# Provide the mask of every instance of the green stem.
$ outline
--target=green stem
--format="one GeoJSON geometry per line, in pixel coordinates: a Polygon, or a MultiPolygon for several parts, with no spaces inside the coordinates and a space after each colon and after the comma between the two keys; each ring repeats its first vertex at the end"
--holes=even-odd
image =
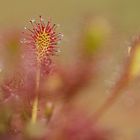
{"type": "Polygon", "coordinates": [[[36,79],[36,86],[35,93],[35,97],[32,108],[32,112],[31,121],[32,123],[36,123],[37,119],[38,103],[39,101],[38,102],[39,98],[39,91],[40,77],[40,67],[38,62],[37,66],[36,79]]]}

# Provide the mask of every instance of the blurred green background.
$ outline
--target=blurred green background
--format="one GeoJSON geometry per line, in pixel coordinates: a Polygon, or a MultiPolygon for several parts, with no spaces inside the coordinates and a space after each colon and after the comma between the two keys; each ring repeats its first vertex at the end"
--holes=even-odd
{"type": "Polygon", "coordinates": [[[33,18],[41,14],[41,16],[42,14],[45,18],[50,17],[55,20],[55,21],[61,25],[64,32],[71,32],[71,33],[75,31],[75,27],[79,25],[82,21],[81,19],[87,14],[105,17],[111,21],[113,25],[114,23],[118,28],[120,30],[124,33],[129,32],[135,30],[135,31],[140,30],[140,17],[139,19],[140,7],[139,9],[140,1],[138,0],[1,0],[0,3],[0,23],[1,27],[8,27],[12,25],[15,26],[19,26],[19,23],[20,24],[24,25],[28,19],[33,18]]]}
{"type": "Polygon", "coordinates": [[[113,31],[113,37],[116,42],[120,42],[117,45],[123,44],[128,38],[137,33],[140,31],[140,17],[139,19],[140,7],[139,9],[140,1],[138,0],[1,0],[0,7],[0,29],[4,29],[6,28],[8,29],[12,27],[23,28],[23,27],[28,25],[28,21],[33,18],[37,19],[38,15],[42,15],[47,21],[48,16],[49,17],[56,23],[60,24],[60,29],[63,33],[65,36],[62,43],[64,47],[66,44],[68,47],[73,45],[75,41],[80,33],[80,31],[85,23],[86,22],[85,18],[90,15],[91,16],[96,17],[100,17],[104,18],[109,21],[112,27],[113,31]]]}
{"type": "MultiPolygon", "coordinates": [[[[85,96],[81,99],[84,104],[92,110],[93,108],[101,103],[107,95],[104,94],[107,87],[107,83],[105,81],[110,79],[114,76],[113,73],[120,63],[127,51],[127,45],[125,45],[125,41],[129,40],[132,36],[140,32],[140,20],[139,16],[140,12],[140,0],[0,0],[0,29],[8,29],[12,27],[22,28],[27,25],[29,20],[33,18],[37,19],[38,15],[42,15],[46,20],[49,16],[55,22],[60,24],[60,29],[64,35],[63,43],[64,49],[68,54],[67,48],[69,50],[73,44],[75,44],[77,38],[84,23],[88,21],[84,20],[86,16],[100,17],[104,18],[109,21],[113,31],[112,36],[112,49],[111,47],[106,51],[110,51],[108,59],[108,61],[101,62],[101,76],[102,78],[100,82],[98,80],[96,83],[89,91],[86,91],[86,100],[85,96]],[[115,54],[119,54],[117,58],[115,54]],[[106,68],[106,72],[104,72],[104,68],[106,68]],[[94,86],[97,88],[93,90],[94,86]],[[90,103],[94,104],[92,107],[90,103]],[[116,57],[118,62],[115,61],[116,57]],[[109,67],[113,65],[115,67],[109,67]],[[99,101],[97,104],[96,100],[99,101]],[[117,51],[115,50],[117,46],[117,51]]],[[[135,137],[134,135],[139,132],[139,126],[140,122],[139,119],[140,115],[139,110],[140,105],[138,100],[140,97],[136,94],[132,94],[133,92],[130,88],[128,93],[127,93],[121,98],[120,102],[111,109],[109,114],[105,115],[105,122],[108,126],[116,128],[121,130],[121,132],[125,135],[116,140],[128,140],[135,137]],[[129,104],[133,102],[132,98],[137,100],[135,104],[138,108],[125,107],[129,104]],[[125,99],[127,95],[128,99],[125,99]],[[127,105],[124,106],[125,102],[127,105]]],[[[138,88],[137,93],[140,89],[138,87],[140,87],[139,85],[135,86],[138,88]]],[[[133,85],[134,89],[136,87],[133,85]]]]}

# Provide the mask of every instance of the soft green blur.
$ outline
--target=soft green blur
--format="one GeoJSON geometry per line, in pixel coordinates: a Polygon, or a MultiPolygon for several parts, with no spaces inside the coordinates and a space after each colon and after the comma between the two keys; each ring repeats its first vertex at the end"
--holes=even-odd
{"type": "Polygon", "coordinates": [[[123,41],[118,44],[123,43],[124,43],[124,37],[126,40],[133,35],[139,32],[140,30],[140,20],[139,16],[140,8],[139,9],[140,1],[138,0],[84,0],[5,0],[1,0],[0,7],[0,28],[1,30],[5,29],[5,28],[9,30],[11,27],[15,27],[22,28],[28,25],[28,21],[33,18],[37,19],[38,15],[42,15],[47,20],[48,17],[51,17],[52,21],[56,23],[60,24],[60,31],[62,31],[64,35],[64,40],[63,38],[62,46],[68,46],[63,48],[63,51],[68,52],[65,55],[69,53],[68,47],[71,48],[75,43],[75,39],[77,39],[83,26],[84,23],[85,25],[87,15],[88,16],[99,17],[104,18],[109,21],[111,25],[114,30],[114,38],[116,42],[121,41],[119,40],[123,41]]]}
{"type": "Polygon", "coordinates": [[[110,27],[108,23],[103,19],[95,19],[91,21],[88,21],[90,22],[86,25],[88,26],[84,28],[86,28],[85,31],[83,40],[85,44],[84,49],[84,53],[86,53],[89,57],[89,55],[93,56],[95,52],[96,54],[97,50],[98,49],[100,48],[103,43],[104,45],[105,40],[106,40],[110,33],[110,27]]]}
{"type": "MultiPolygon", "coordinates": [[[[28,25],[28,21],[33,18],[37,19],[36,18],[40,15],[47,19],[49,16],[56,23],[60,23],[60,31],[62,31],[64,35],[64,38],[62,42],[63,47],[61,55],[68,58],[68,55],[70,55],[70,61],[72,61],[71,52],[72,48],[74,48],[77,41],[82,29],[87,21],[87,17],[93,17],[106,19],[110,23],[112,31],[112,34],[109,45],[103,50],[107,53],[102,53],[104,59],[99,63],[100,67],[100,76],[92,86],[92,87],[85,91],[79,102],[80,105],[86,108],[90,108],[92,111],[104,101],[108,95],[109,90],[115,79],[113,78],[118,76],[120,71],[117,70],[124,61],[123,57],[124,58],[126,54],[128,45],[124,43],[129,40],[134,35],[140,32],[140,20],[139,16],[140,10],[140,0],[4,0],[0,2],[0,30],[8,30],[12,27],[22,28],[28,25]]],[[[126,93],[120,100],[109,112],[102,120],[106,125],[114,128],[114,129],[121,129],[120,138],[128,140],[135,137],[135,133],[139,132],[140,121],[139,120],[139,106],[140,108],[139,99],[139,90],[140,84],[136,81],[129,91],[125,91],[126,93]],[[135,92],[132,91],[133,87],[135,92]],[[134,104],[135,108],[132,105],[134,104]]],[[[32,128],[29,127],[31,137],[32,135],[32,128]]],[[[63,60],[68,62],[68,59],[63,60]]]]}
{"type": "Polygon", "coordinates": [[[4,27],[8,27],[12,25],[19,26],[17,23],[24,25],[29,18],[35,17],[41,14],[45,17],[51,16],[49,17],[51,17],[57,22],[61,24],[63,29],[65,32],[73,30],[74,32],[74,27],[81,22],[81,18],[83,18],[83,16],[87,14],[96,15],[102,16],[112,20],[112,22],[116,25],[117,23],[118,28],[124,32],[131,31],[135,30],[136,31],[140,29],[139,24],[140,26],[140,20],[139,16],[140,8],[139,9],[140,1],[138,0],[68,0],[16,0],[5,0],[3,1],[1,0],[0,7],[0,23],[1,27],[6,26],[4,27]]]}

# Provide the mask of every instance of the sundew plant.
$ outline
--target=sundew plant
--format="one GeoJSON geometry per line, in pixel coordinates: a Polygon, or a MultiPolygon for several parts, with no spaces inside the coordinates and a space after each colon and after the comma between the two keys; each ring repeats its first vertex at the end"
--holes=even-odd
{"type": "MultiPolygon", "coordinates": [[[[81,26],[82,29],[76,44],[69,53],[70,60],[67,62],[67,58],[61,57],[66,60],[66,65],[58,58],[64,53],[63,48],[68,46],[63,46],[61,43],[65,37],[59,30],[61,31],[57,24],[53,24],[52,20],[47,20],[41,16],[36,20],[30,20],[28,25],[22,30],[13,29],[12,31],[3,31],[1,34],[2,37],[0,41],[0,122],[0,140],[119,140],[119,134],[121,132],[114,127],[109,127],[111,123],[111,117],[108,124],[103,123],[103,119],[124,94],[126,89],[128,90],[135,80],[139,81],[140,65],[140,39],[137,35],[130,43],[126,50],[126,54],[120,70],[109,90],[108,89],[109,95],[101,102],[97,100],[98,105],[93,107],[91,104],[91,110],[85,102],[79,103],[78,102],[83,95],[85,100],[89,96],[83,91],[88,91],[93,85],[93,91],[97,88],[102,88],[101,85],[95,83],[101,83],[100,79],[105,77],[99,78],[103,75],[100,72],[100,61],[102,60],[107,61],[107,54],[102,51],[106,50],[109,43],[106,42],[111,34],[111,28],[109,23],[105,20],[101,18],[95,18],[85,19],[86,24],[81,26]]],[[[91,100],[95,101],[94,98],[91,100]]],[[[106,70],[105,68],[102,72],[106,70]]]]}

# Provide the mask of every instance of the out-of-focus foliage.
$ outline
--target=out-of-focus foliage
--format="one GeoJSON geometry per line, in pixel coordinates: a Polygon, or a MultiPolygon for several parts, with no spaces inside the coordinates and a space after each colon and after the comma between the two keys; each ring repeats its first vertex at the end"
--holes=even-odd
{"type": "Polygon", "coordinates": [[[103,19],[95,19],[95,20],[88,22],[86,26],[87,26],[85,30],[84,38],[83,38],[85,42],[85,52],[89,55],[93,55],[93,53],[97,51],[97,49],[101,47],[101,46],[104,42],[105,40],[108,36],[110,32],[110,27],[108,22],[107,24],[107,21],[103,19]]]}
{"type": "MultiPolygon", "coordinates": [[[[83,102],[83,105],[77,103],[83,95],[84,90],[89,90],[93,85],[93,90],[96,89],[97,93],[90,98],[94,101],[94,96],[97,96],[99,92],[96,88],[102,88],[102,85],[97,83],[101,83],[103,78],[100,67],[100,61],[104,60],[103,63],[108,62],[108,53],[101,51],[106,48],[106,40],[110,39],[111,32],[111,28],[107,21],[97,17],[96,19],[86,20],[87,25],[82,27],[84,31],[79,35],[82,39],[78,40],[79,44],[73,49],[70,51],[74,54],[76,49],[77,57],[69,56],[73,59],[68,63],[63,65],[62,61],[57,59],[60,56],[47,54],[44,61],[39,62],[36,58],[38,52],[34,52],[35,47],[40,47],[35,44],[31,45],[27,43],[37,43],[35,42],[28,42],[24,43],[23,40],[25,41],[20,34],[21,31],[4,33],[1,33],[2,39],[0,43],[1,50],[0,63],[1,68],[0,73],[0,139],[5,140],[25,140],[23,139],[32,140],[111,140],[119,138],[115,135],[120,131],[115,128],[109,128],[110,123],[106,124],[102,123],[102,119],[116,102],[121,98],[121,95],[125,94],[124,90],[135,80],[131,76],[137,79],[139,75],[139,39],[137,39],[137,45],[132,43],[132,47],[128,57],[126,57],[116,79],[109,92],[109,96],[103,100],[101,104],[97,107],[91,106],[92,110],[88,110],[88,104],[83,102]]],[[[42,35],[42,30],[46,29],[41,20],[41,27],[40,23],[33,26],[33,31],[31,30],[34,34],[38,33],[42,35]],[[38,27],[36,31],[34,26],[38,27]]],[[[51,41],[53,41],[53,36],[56,32],[52,30],[55,27],[47,25],[47,38],[50,30],[51,34],[51,41]]],[[[84,101],[86,101],[87,93],[84,93],[84,101]]],[[[43,35],[41,40],[46,41],[43,35]]],[[[59,55],[63,54],[63,47],[62,51],[59,55]]],[[[107,71],[105,67],[103,71],[107,71]]],[[[56,40],[55,45],[58,45],[56,40]]],[[[111,40],[111,44],[114,44],[111,40]]],[[[44,45],[43,47],[49,47],[44,45]]]]}
{"type": "Polygon", "coordinates": [[[131,58],[132,56],[132,60],[130,61],[132,61],[130,67],[130,76],[135,77],[137,77],[140,73],[140,64],[139,66],[140,62],[140,47],[139,42],[140,44],[139,39],[135,39],[135,42],[133,42],[132,47],[130,49],[129,54],[131,58]]]}

